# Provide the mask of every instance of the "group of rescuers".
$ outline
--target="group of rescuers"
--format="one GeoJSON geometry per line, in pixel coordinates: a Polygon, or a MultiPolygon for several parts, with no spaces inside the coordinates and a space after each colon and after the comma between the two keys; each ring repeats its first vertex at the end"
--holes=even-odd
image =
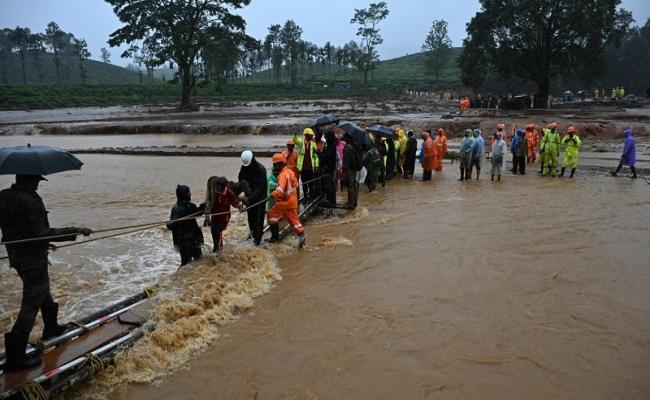
{"type": "MultiPolygon", "coordinates": [[[[246,208],[251,237],[256,245],[261,245],[265,215],[270,226],[271,242],[279,240],[279,220],[284,218],[299,237],[301,247],[305,242],[304,229],[299,218],[300,196],[301,189],[307,204],[324,197],[323,209],[336,208],[336,191],[339,184],[347,189],[347,209],[356,208],[360,181],[365,183],[370,191],[399,175],[406,179],[413,179],[416,159],[420,159],[424,171],[423,180],[430,180],[432,171],[442,171],[442,160],[447,150],[447,140],[442,129],[438,130],[434,139],[430,130],[422,133],[423,142],[419,149],[412,131],[405,132],[397,126],[394,139],[370,134],[370,144],[361,145],[350,135],[334,125],[316,130],[305,129],[302,136],[294,135],[283,152],[272,155],[273,169],[269,175],[250,150],[241,154],[242,164],[236,184],[223,177],[212,177],[208,180],[206,202],[197,207],[192,201],[189,187],[180,184],[176,190],[177,202],[172,209],[170,221],[174,245],[180,252],[182,265],[201,257],[202,233],[195,218],[203,213],[213,236],[214,251],[219,252],[223,245],[223,232],[229,223],[231,207],[246,208]]],[[[27,342],[40,309],[44,323],[43,341],[66,333],[67,326],[58,324],[58,304],[54,301],[50,290],[48,253],[51,242],[75,240],[78,235],[89,236],[94,231],[84,227],[50,228],[46,207],[37,192],[40,181],[48,180],[39,175],[17,175],[15,183],[10,188],[0,191],[0,226],[3,242],[30,240],[26,242],[6,244],[10,267],[16,270],[23,284],[21,307],[11,331],[5,334],[6,363],[5,373],[35,367],[42,362],[38,351],[26,356],[27,342]]],[[[518,130],[511,143],[513,158],[513,172],[525,173],[526,163],[535,163],[537,149],[541,154],[541,174],[554,176],[561,145],[566,146],[560,177],[570,167],[572,178],[576,170],[581,143],[572,126],[568,128],[565,136],[560,140],[557,123],[552,123],[539,134],[533,125],[528,125],[525,130],[518,130]]],[[[471,179],[474,167],[479,179],[485,144],[479,129],[466,131],[459,152],[461,180],[471,179]]],[[[499,124],[492,138],[491,175],[500,179],[507,149],[503,124],[499,124]]],[[[615,177],[623,166],[629,166],[636,179],[636,153],[632,129],[625,129],[625,144],[618,168],[609,172],[615,177]]]]}

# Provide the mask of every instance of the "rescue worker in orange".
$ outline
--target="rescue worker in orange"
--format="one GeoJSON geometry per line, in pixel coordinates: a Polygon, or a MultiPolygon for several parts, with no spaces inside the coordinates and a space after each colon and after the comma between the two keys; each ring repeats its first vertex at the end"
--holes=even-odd
{"type": "Polygon", "coordinates": [[[430,133],[426,131],[422,133],[422,137],[423,141],[421,153],[421,160],[423,168],[423,181],[431,180],[432,176],[432,172],[434,165],[434,143],[430,136],[430,133]]]}
{"type": "Polygon", "coordinates": [[[279,221],[283,216],[293,228],[299,239],[299,247],[302,248],[305,242],[304,228],[300,221],[298,213],[299,209],[299,205],[297,193],[298,181],[293,171],[285,165],[285,157],[280,153],[275,153],[272,159],[274,173],[278,174],[276,187],[271,194],[275,203],[268,212],[268,220],[272,235],[271,242],[279,241],[279,221]]]}
{"type": "MultiPolygon", "coordinates": [[[[295,146],[294,142],[290,139],[287,143],[287,148],[281,153],[284,158],[286,167],[293,171],[295,173],[296,179],[300,179],[300,172],[297,166],[298,158],[298,154],[295,150],[295,146]]],[[[300,189],[298,185],[297,192],[298,197],[300,200],[300,189]]]]}
{"type": "Polygon", "coordinates": [[[535,163],[536,159],[536,150],[539,143],[539,134],[534,124],[527,124],[525,134],[527,141],[527,163],[535,163]]]}
{"type": "Polygon", "coordinates": [[[436,137],[434,141],[434,151],[433,170],[438,172],[442,172],[442,162],[444,157],[448,151],[447,138],[444,134],[444,129],[440,128],[436,137]]]}

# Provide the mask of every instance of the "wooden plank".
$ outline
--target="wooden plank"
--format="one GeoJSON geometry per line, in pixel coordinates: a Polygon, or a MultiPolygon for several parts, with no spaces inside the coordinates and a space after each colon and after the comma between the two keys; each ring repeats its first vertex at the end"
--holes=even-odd
{"type": "Polygon", "coordinates": [[[57,368],[99,347],[103,344],[114,338],[120,337],[129,332],[129,327],[121,324],[116,320],[112,321],[86,333],[71,341],[62,344],[42,355],[43,361],[40,365],[32,369],[19,371],[0,375],[0,394],[19,385],[30,381],[43,374],[55,372],[57,368]]]}

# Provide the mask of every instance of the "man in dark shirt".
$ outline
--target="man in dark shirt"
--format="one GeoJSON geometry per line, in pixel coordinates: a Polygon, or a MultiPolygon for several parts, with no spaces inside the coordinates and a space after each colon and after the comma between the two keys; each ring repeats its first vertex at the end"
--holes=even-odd
{"type": "Polygon", "coordinates": [[[173,207],[171,211],[170,220],[183,219],[182,221],[175,222],[167,224],[167,228],[172,231],[172,235],[174,247],[179,251],[181,259],[181,267],[189,263],[193,260],[199,260],[202,256],[201,246],[204,242],[204,238],[201,230],[195,218],[187,218],[191,216],[197,216],[204,211],[205,205],[196,206],[191,200],[191,192],[189,187],[184,185],[178,185],[176,189],[177,202],[173,207]]]}
{"type": "Polygon", "coordinates": [[[247,211],[248,223],[255,245],[259,247],[263,235],[264,221],[266,213],[266,202],[264,201],[267,197],[268,186],[267,173],[265,167],[256,159],[251,151],[244,151],[242,154],[242,165],[238,177],[239,182],[247,182],[249,190],[243,203],[248,207],[247,211]]]}
{"type": "Polygon", "coordinates": [[[0,192],[0,226],[3,242],[8,242],[43,237],[43,240],[25,242],[6,245],[10,266],[16,270],[23,283],[23,290],[21,307],[11,332],[5,334],[5,345],[7,357],[6,372],[34,367],[40,363],[40,357],[36,356],[28,359],[25,354],[28,337],[33,327],[37,314],[40,308],[44,323],[43,340],[58,336],[65,332],[65,326],[60,326],[57,321],[58,307],[51,296],[48,268],[48,249],[51,241],[72,241],[79,234],[87,236],[92,233],[91,229],[74,227],[58,228],[50,228],[46,210],[43,201],[37,193],[39,182],[46,179],[39,175],[16,175],[16,184],[0,192]]]}

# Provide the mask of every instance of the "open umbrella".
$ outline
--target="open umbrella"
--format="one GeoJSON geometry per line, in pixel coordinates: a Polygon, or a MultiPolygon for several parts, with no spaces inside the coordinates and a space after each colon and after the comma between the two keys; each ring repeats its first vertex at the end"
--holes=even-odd
{"type": "Polygon", "coordinates": [[[333,114],[327,114],[313,120],[312,121],[309,126],[311,128],[315,128],[332,124],[338,123],[340,119],[336,118],[333,114]]]}
{"type": "Polygon", "coordinates": [[[369,137],[365,131],[354,123],[347,121],[342,121],[338,126],[347,133],[354,138],[359,145],[364,146],[369,145],[373,145],[369,137]]]}
{"type": "Polygon", "coordinates": [[[369,132],[383,136],[387,137],[388,138],[394,139],[395,135],[394,131],[392,128],[381,125],[374,125],[369,128],[368,129],[369,132]]]}
{"type": "Polygon", "coordinates": [[[70,153],[62,149],[46,146],[31,146],[29,143],[27,146],[9,147],[0,149],[0,175],[46,175],[69,170],[79,170],[83,164],[82,162],[70,153]]]}

